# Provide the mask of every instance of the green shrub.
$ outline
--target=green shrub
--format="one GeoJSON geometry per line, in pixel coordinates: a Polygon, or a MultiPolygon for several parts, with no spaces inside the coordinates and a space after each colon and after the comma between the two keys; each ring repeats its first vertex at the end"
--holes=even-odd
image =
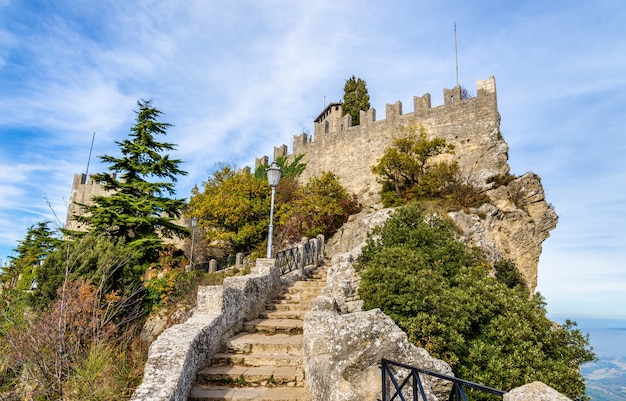
{"type": "Polygon", "coordinates": [[[427,212],[415,205],[400,208],[383,226],[375,228],[369,235],[358,268],[362,279],[359,289],[365,308],[380,308],[393,319],[408,335],[411,341],[450,363],[456,375],[462,378],[506,390],[537,380],[544,382],[571,398],[583,396],[585,387],[579,368],[581,364],[595,358],[587,339],[571,322],[559,327],[546,317],[545,305],[541,295],[530,295],[515,267],[510,261],[498,262],[495,267],[486,263],[482,252],[474,248],[469,248],[459,241],[453,223],[439,215],[427,212]],[[488,274],[493,268],[496,272],[494,278],[488,274]]]}

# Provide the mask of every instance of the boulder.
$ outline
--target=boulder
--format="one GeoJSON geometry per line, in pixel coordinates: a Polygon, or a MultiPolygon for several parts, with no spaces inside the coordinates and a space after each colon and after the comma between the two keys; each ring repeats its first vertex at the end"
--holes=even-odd
{"type": "MultiPolygon", "coordinates": [[[[378,309],[355,313],[341,314],[332,309],[320,310],[319,306],[326,307],[333,304],[322,296],[312,309],[304,318],[303,353],[307,375],[307,385],[316,400],[333,401],[349,401],[378,400],[381,395],[381,370],[380,365],[383,358],[452,376],[451,367],[444,361],[431,357],[426,350],[416,347],[409,342],[406,334],[386,315],[378,309]]],[[[450,390],[449,384],[438,380],[424,379],[428,400],[444,399],[450,390]]]]}
{"type": "Polygon", "coordinates": [[[543,383],[538,381],[535,381],[512,390],[503,396],[503,401],[571,401],[571,400],[554,389],[543,383]]]}

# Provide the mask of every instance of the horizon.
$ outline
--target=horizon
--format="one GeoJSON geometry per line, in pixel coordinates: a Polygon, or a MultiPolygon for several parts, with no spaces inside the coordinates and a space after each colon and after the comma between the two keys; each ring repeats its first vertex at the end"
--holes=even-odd
{"type": "Polygon", "coordinates": [[[611,316],[626,320],[625,224],[626,138],[623,134],[626,79],[624,74],[626,34],[623,29],[626,7],[616,0],[574,4],[563,0],[547,3],[537,0],[495,5],[485,0],[470,5],[458,0],[427,4],[393,0],[389,4],[321,1],[311,4],[237,2],[229,3],[140,4],[109,2],[90,4],[68,0],[53,2],[0,0],[0,176],[0,261],[5,261],[30,226],[44,220],[64,222],[74,174],[93,172],[108,171],[96,156],[106,154],[119,155],[115,142],[125,139],[133,122],[137,99],[154,99],[154,106],[163,112],[160,121],[171,123],[166,140],[179,146],[172,156],[185,161],[181,167],[190,174],[179,178],[176,197],[189,198],[193,185],[200,185],[220,161],[253,167],[255,158],[273,154],[273,147],[286,144],[292,152],[292,136],[313,128],[313,120],[327,103],[341,99],[345,82],[353,75],[366,81],[372,106],[381,117],[386,105],[401,100],[407,113],[414,97],[431,93],[433,108],[443,104],[443,89],[456,86],[456,54],[458,58],[460,84],[475,93],[475,81],[495,76],[502,134],[509,147],[511,174],[538,173],[549,203],[553,204],[560,220],[544,244],[538,268],[538,290],[545,298],[549,315],[611,316]],[[91,140],[95,131],[93,154],[88,162],[91,140]],[[455,53],[455,26],[459,50],[455,53]]]}

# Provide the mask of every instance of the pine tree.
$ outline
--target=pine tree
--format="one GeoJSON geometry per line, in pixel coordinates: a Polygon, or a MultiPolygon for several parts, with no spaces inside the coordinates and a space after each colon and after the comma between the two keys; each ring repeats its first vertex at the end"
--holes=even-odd
{"type": "Polygon", "coordinates": [[[343,115],[350,114],[352,117],[352,126],[359,125],[360,121],[360,110],[367,111],[370,107],[369,96],[365,81],[360,78],[357,79],[354,75],[349,79],[347,80],[344,89],[343,111],[343,115]]]}
{"type": "Polygon", "coordinates": [[[98,157],[104,162],[110,164],[109,170],[116,174],[93,174],[92,179],[102,183],[103,187],[110,194],[92,197],[93,205],[82,205],[87,213],[76,217],[79,222],[86,223],[92,232],[104,233],[113,238],[125,240],[129,244],[141,246],[146,252],[155,251],[162,243],[162,237],[171,238],[175,235],[180,237],[187,234],[187,229],[174,223],[174,219],[180,216],[186,200],[171,198],[175,194],[174,185],[178,175],[188,174],[179,168],[181,160],[173,159],[162,152],[173,150],[176,145],[165,142],[157,142],[155,135],[165,135],[171,124],[157,121],[162,112],[153,107],[150,100],[140,100],[138,104],[136,123],[132,128],[128,138],[120,142],[115,141],[122,153],[121,157],[106,155],[98,157]],[[156,178],[163,181],[149,181],[156,178]]]}
{"type": "Polygon", "coordinates": [[[4,268],[0,277],[0,281],[8,282],[10,288],[17,285],[18,289],[28,290],[31,286],[34,276],[35,270],[52,251],[59,245],[60,240],[54,236],[54,231],[48,227],[50,221],[45,221],[29,227],[24,239],[18,242],[18,247],[14,249],[16,256],[9,258],[10,264],[4,268]]]}

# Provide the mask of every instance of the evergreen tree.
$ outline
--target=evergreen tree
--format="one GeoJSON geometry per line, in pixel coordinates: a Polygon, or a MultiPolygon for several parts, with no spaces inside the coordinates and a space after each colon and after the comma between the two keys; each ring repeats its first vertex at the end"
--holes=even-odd
{"type": "Polygon", "coordinates": [[[93,174],[93,179],[102,183],[103,187],[110,194],[92,197],[93,205],[82,205],[87,213],[76,218],[80,222],[87,223],[91,232],[104,233],[111,237],[123,240],[130,244],[140,246],[152,256],[156,256],[156,251],[162,243],[161,237],[183,236],[187,233],[187,229],[174,223],[174,219],[180,216],[185,200],[170,198],[175,194],[174,185],[178,175],[188,174],[179,168],[181,160],[170,159],[169,155],[161,152],[173,150],[176,145],[165,142],[160,142],[155,139],[155,135],[165,135],[171,124],[156,121],[162,113],[151,105],[151,101],[140,100],[138,104],[136,123],[131,129],[128,139],[117,143],[122,153],[121,157],[107,155],[99,156],[103,162],[111,164],[109,170],[117,174],[93,174]],[[155,178],[163,181],[149,181],[155,178]]]}
{"type": "Polygon", "coordinates": [[[9,257],[10,264],[4,268],[0,276],[0,280],[8,283],[9,287],[17,286],[19,289],[26,290],[30,289],[35,274],[35,270],[43,261],[59,244],[60,240],[54,236],[54,231],[48,227],[50,221],[44,221],[32,226],[28,228],[25,238],[21,241],[18,241],[18,247],[13,250],[18,256],[9,257]]]}
{"type": "Polygon", "coordinates": [[[365,81],[360,78],[357,79],[354,75],[349,79],[347,80],[344,87],[343,110],[343,115],[350,114],[352,117],[352,125],[355,126],[360,124],[360,110],[367,111],[370,107],[369,96],[365,81]]]}

